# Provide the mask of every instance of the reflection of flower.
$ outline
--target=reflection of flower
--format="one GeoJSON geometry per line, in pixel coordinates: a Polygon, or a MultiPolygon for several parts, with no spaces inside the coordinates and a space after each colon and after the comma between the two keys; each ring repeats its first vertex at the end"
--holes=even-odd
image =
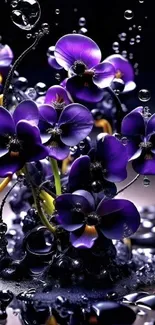
{"type": "Polygon", "coordinates": [[[125,148],[120,141],[113,136],[102,133],[97,142],[96,149],[91,149],[89,155],[82,156],[75,160],[71,167],[69,175],[69,185],[71,190],[73,191],[80,188],[92,190],[94,191],[94,187],[96,187],[95,193],[105,189],[113,185],[108,181],[113,182],[119,182],[123,180],[127,177],[126,164],[127,166],[127,156],[125,148]]]}
{"type": "Polygon", "coordinates": [[[126,146],[128,154],[129,159],[132,160],[133,167],[136,172],[143,175],[155,175],[155,114],[148,118],[147,112],[143,112],[143,107],[138,107],[130,113],[123,119],[121,131],[123,135],[127,137],[128,140],[126,146]]]}
{"type": "Polygon", "coordinates": [[[113,65],[108,62],[104,62],[100,63],[101,59],[101,52],[98,46],[94,41],[87,37],[83,35],[77,34],[68,34],[59,39],[56,44],[54,54],[55,58],[59,65],[69,72],[70,77],[67,81],[66,87],[73,97],[73,98],[78,99],[83,101],[94,102],[99,102],[102,98],[102,89],[110,85],[114,77],[115,71],[113,65]]]}
{"type": "Polygon", "coordinates": [[[49,156],[57,159],[62,160],[66,158],[69,154],[69,147],[77,145],[80,141],[84,139],[91,131],[93,126],[93,119],[91,114],[87,108],[82,105],[78,104],[71,104],[66,106],[58,118],[57,112],[52,106],[44,104],[39,107],[40,115],[40,119],[39,126],[43,143],[47,145],[49,149],[49,156]]]}
{"type": "Polygon", "coordinates": [[[18,105],[12,116],[4,107],[0,107],[0,120],[1,124],[0,131],[0,176],[5,177],[17,171],[23,167],[26,162],[37,161],[46,157],[48,153],[47,149],[41,144],[40,134],[39,129],[35,125],[38,118],[39,120],[39,115],[37,107],[34,102],[30,101],[24,101],[18,105]]]}
{"type": "Polygon", "coordinates": [[[129,61],[122,56],[118,54],[113,54],[105,59],[106,62],[110,62],[113,66],[115,69],[115,78],[121,79],[124,81],[125,85],[124,92],[127,92],[135,89],[136,85],[134,81],[134,71],[132,66],[129,61]]]}
{"type": "Polygon", "coordinates": [[[79,190],[71,194],[63,194],[56,198],[56,209],[58,214],[57,219],[58,223],[67,231],[71,232],[70,236],[70,240],[74,247],[85,247],[90,248],[92,247],[100,232],[106,237],[110,239],[120,239],[124,237],[127,237],[134,233],[138,228],[140,223],[140,216],[134,204],[127,200],[102,200],[96,208],[95,203],[93,196],[88,192],[83,190],[79,190]]]}

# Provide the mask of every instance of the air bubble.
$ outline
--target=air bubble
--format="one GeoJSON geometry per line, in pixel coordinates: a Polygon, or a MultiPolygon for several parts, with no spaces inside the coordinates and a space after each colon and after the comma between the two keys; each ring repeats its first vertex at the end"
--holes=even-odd
{"type": "Polygon", "coordinates": [[[139,25],[138,28],[139,31],[142,31],[142,26],[139,25]]]}
{"type": "Polygon", "coordinates": [[[35,89],[31,87],[32,88],[28,88],[25,93],[28,97],[32,100],[36,99],[37,94],[35,89]]]}
{"type": "Polygon", "coordinates": [[[114,42],[112,46],[112,48],[115,52],[116,51],[119,49],[119,43],[118,42],[114,42]]]}
{"type": "Polygon", "coordinates": [[[60,9],[56,9],[55,12],[56,15],[59,15],[60,13],[60,9]]]}
{"type": "Polygon", "coordinates": [[[55,75],[55,79],[59,81],[60,81],[61,77],[59,73],[56,73],[55,75]]]}
{"type": "Polygon", "coordinates": [[[138,35],[136,37],[136,43],[140,43],[141,41],[141,37],[142,36],[138,35]]]}
{"type": "Polygon", "coordinates": [[[86,21],[85,17],[81,17],[79,20],[79,26],[82,26],[80,27],[85,26],[86,22],[86,21]]]}
{"type": "Polygon", "coordinates": [[[143,180],[143,184],[145,188],[146,187],[150,186],[150,182],[151,183],[149,179],[147,178],[149,177],[144,176],[143,180]]]}
{"type": "Polygon", "coordinates": [[[132,10],[126,10],[124,13],[124,18],[128,20],[131,20],[132,19],[134,15],[132,10]]]}
{"type": "Polygon", "coordinates": [[[31,35],[30,33],[26,35],[27,40],[28,39],[32,38],[32,33],[31,35]]]}
{"type": "Polygon", "coordinates": [[[145,89],[141,89],[139,92],[138,96],[139,100],[143,102],[147,102],[151,99],[151,95],[149,90],[145,89]]]}
{"type": "Polygon", "coordinates": [[[135,43],[135,38],[131,38],[130,41],[130,45],[134,45],[135,43]]]}
{"type": "Polygon", "coordinates": [[[125,41],[126,39],[127,34],[123,32],[123,33],[120,34],[119,37],[121,41],[125,41]]]}
{"type": "Polygon", "coordinates": [[[12,11],[11,16],[12,22],[18,27],[24,30],[32,30],[39,20],[41,15],[41,10],[39,2],[36,0],[19,0],[15,9],[15,10],[12,11]]]}
{"type": "Polygon", "coordinates": [[[127,51],[125,50],[122,51],[122,56],[125,58],[127,58],[127,51]]]}
{"type": "Polygon", "coordinates": [[[144,2],[144,0],[139,0],[139,3],[143,4],[144,2]]]}
{"type": "Polygon", "coordinates": [[[129,58],[131,61],[134,57],[133,53],[129,53],[129,58]]]}

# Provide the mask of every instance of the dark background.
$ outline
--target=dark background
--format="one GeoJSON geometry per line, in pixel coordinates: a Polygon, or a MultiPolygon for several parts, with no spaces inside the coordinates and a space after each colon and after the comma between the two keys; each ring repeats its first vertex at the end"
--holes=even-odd
{"type": "MultiPolygon", "coordinates": [[[[28,78],[30,86],[34,86],[38,81],[46,82],[48,87],[58,82],[55,78],[55,72],[48,66],[46,53],[49,46],[54,45],[57,40],[63,35],[67,33],[72,33],[73,30],[79,31],[78,21],[80,17],[86,17],[86,28],[89,30],[87,35],[96,41],[102,50],[103,58],[113,53],[112,46],[113,42],[118,41],[118,34],[125,32],[128,36],[126,42],[121,42],[121,51],[126,50],[130,53],[134,53],[134,59],[130,62],[139,64],[139,73],[136,77],[137,87],[135,91],[125,96],[125,101],[127,106],[132,109],[141,104],[138,98],[138,91],[143,88],[149,89],[151,93],[151,101],[147,103],[153,112],[155,112],[155,30],[154,0],[144,0],[144,4],[140,4],[138,0],[82,0],[39,0],[42,11],[42,16],[40,21],[34,31],[40,28],[42,23],[48,23],[50,26],[50,34],[40,42],[35,51],[33,51],[23,60],[18,68],[20,75],[28,78]],[[129,39],[136,36],[137,34],[141,34],[141,43],[133,46],[129,45],[129,39]],[[124,11],[128,9],[132,9],[135,17],[131,20],[124,19],[124,11]],[[142,32],[138,32],[137,26],[142,25],[142,32]],[[129,27],[133,27],[131,26],[136,25],[133,31],[129,32],[129,27]],[[60,9],[60,14],[56,15],[55,10],[60,9]]],[[[4,0],[0,0],[0,35],[2,35],[2,42],[10,45],[14,52],[16,58],[31,44],[32,40],[28,40],[26,37],[27,32],[19,29],[11,21],[9,7],[4,0]]],[[[138,181],[120,196],[130,199],[138,205],[154,204],[154,190],[155,186],[154,177],[150,177],[151,185],[147,188],[143,186],[143,176],[138,181]]],[[[129,175],[127,180],[118,186],[120,188],[134,177],[136,173],[129,167],[129,175]]]]}

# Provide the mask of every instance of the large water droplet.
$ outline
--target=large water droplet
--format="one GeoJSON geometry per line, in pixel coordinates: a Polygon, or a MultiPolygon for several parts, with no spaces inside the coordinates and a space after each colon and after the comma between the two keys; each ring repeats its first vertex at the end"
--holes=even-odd
{"type": "Polygon", "coordinates": [[[140,101],[145,102],[149,101],[151,97],[150,91],[146,89],[141,89],[139,92],[138,97],[140,101]]]}
{"type": "Polygon", "coordinates": [[[31,30],[36,25],[40,18],[41,14],[41,10],[39,2],[36,0],[19,0],[15,10],[12,11],[11,16],[12,22],[18,27],[24,30],[31,30]]]}
{"type": "Polygon", "coordinates": [[[120,34],[119,37],[121,41],[125,41],[126,39],[127,34],[123,32],[123,33],[120,34]]]}
{"type": "Polygon", "coordinates": [[[116,51],[119,49],[119,43],[118,42],[114,42],[112,46],[112,48],[115,52],[116,51]]]}
{"type": "Polygon", "coordinates": [[[132,10],[126,10],[124,13],[124,18],[128,20],[131,20],[132,19],[134,15],[132,10]]]}
{"type": "Polygon", "coordinates": [[[148,187],[150,184],[150,179],[149,181],[148,177],[144,176],[143,182],[144,186],[144,187],[148,187]]]}
{"type": "Polygon", "coordinates": [[[81,17],[79,20],[79,26],[82,26],[80,27],[85,26],[86,22],[86,21],[85,17],[81,17]]]}

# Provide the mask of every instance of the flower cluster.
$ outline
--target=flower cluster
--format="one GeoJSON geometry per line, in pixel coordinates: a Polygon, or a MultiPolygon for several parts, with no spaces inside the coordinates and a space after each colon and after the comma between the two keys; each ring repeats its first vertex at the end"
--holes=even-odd
{"type": "Polygon", "coordinates": [[[121,79],[124,84],[124,92],[135,88],[133,69],[129,62],[120,55],[112,55],[101,62],[101,52],[97,44],[89,38],[83,35],[69,34],[59,39],[55,46],[54,55],[48,58],[50,65],[55,68],[64,68],[68,74],[67,79],[60,85],[51,86],[44,96],[38,97],[36,101],[28,100],[21,101],[12,113],[2,106],[0,108],[0,177],[11,177],[15,173],[20,174],[25,173],[28,184],[33,190],[34,202],[41,220],[51,231],[56,228],[62,228],[69,233],[71,244],[77,248],[91,248],[99,237],[111,239],[120,239],[130,236],[138,229],[140,222],[140,216],[134,204],[127,200],[114,198],[118,195],[116,183],[127,179],[127,165],[129,160],[133,158],[133,167],[139,173],[144,175],[154,173],[154,148],[155,116],[148,118],[141,108],[134,110],[123,119],[120,139],[113,134],[103,132],[95,137],[93,132],[94,119],[86,103],[100,102],[103,98],[105,88],[112,87],[113,81],[121,79]],[[122,142],[125,136],[128,143],[122,142]]]}

